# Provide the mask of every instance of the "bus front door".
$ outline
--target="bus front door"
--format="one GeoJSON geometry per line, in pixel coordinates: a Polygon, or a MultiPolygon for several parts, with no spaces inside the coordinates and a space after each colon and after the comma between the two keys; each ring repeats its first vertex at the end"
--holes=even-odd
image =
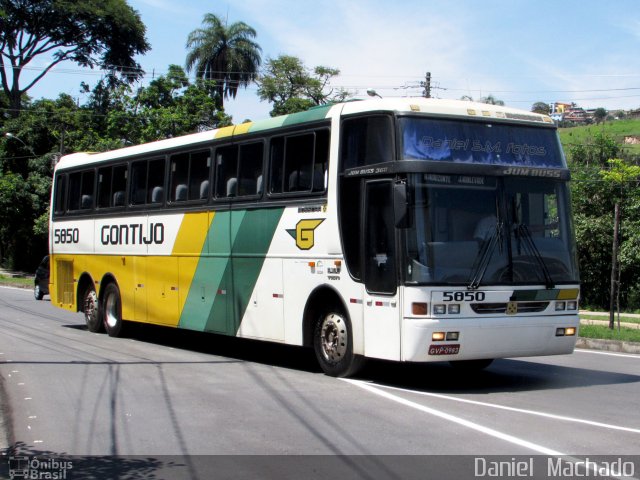
{"type": "Polygon", "coordinates": [[[361,236],[363,243],[364,278],[366,287],[364,317],[365,354],[372,357],[396,360],[400,359],[400,305],[398,299],[397,263],[395,225],[393,206],[393,180],[369,180],[365,183],[363,232],[361,236]]]}

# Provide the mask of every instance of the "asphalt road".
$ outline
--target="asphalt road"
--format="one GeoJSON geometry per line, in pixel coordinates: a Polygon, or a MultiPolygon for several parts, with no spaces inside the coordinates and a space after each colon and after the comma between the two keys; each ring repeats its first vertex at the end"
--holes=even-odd
{"type": "Polygon", "coordinates": [[[312,353],[303,349],[146,326],[131,326],[125,339],[87,332],[82,315],[55,309],[47,299],[37,303],[29,291],[0,287],[0,369],[2,418],[6,435],[5,455],[20,458],[73,456],[75,478],[108,478],[105,458],[117,458],[131,476],[112,473],[112,478],[210,478],[212,457],[190,457],[216,455],[218,472],[233,471],[235,477],[287,478],[276,473],[273,458],[308,478],[323,478],[339,469],[341,478],[408,478],[422,466],[404,455],[428,456],[429,467],[445,469],[445,478],[474,478],[479,457],[502,455],[518,460],[536,456],[579,459],[600,455],[635,460],[634,476],[640,476],[637,456],[640,452],[640,356],[580,350],[569,356],[498,360],[484,372],[468,375],[442,364],[416,365],[370,362],[359,377],[346,380],[327,377],[318,370],[312,353]],[[434,455],[463,455],[459,457],[430,457],[434,455]]]}

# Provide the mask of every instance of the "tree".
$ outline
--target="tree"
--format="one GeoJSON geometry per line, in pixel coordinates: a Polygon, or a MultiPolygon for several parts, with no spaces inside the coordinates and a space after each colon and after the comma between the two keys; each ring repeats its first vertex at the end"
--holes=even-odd
{"type": "Polygon", "coordinates": [[[156,78],[146,87],[142,87],[133,92],[128,85],[120,85],[112,88],[100,83],[94,89],[86,108],[94,113],[91,123],[92,127],[85,136],[84,150],[102,151],[196,132],[228,125],[232,120],[218,109],[214,98],[216,85],[214,81],[198,79],[193,84],[189,81],[182,67],[170,64],[168,74],[156,78]]]}
{"type": "Polygon", "coordinates": [[[270,114],[274,116],[304,111],[311,107],[337,101],[342,101],[349,97],[350,93],[342,89],[335,90],[329,87],[330,80],[341,72],[337,69],[321,66],[316,66],[311,74],[299,58],[292,56],[282,55],[275,59],[268,59],[264,73],[258,81],[258,94],[261,100],[266,100],[274,104],[273,109],[270,114]]]}
{"type": "Polygon", "coordinates": [[[599,133],[583,144],[567,149],[572,173],[571,189],[577,248],[581,279],[581,303],[601,309],[609,309],[614,295],[610,295],[609,281],[612,273],[612,246],[614,242],[615,206],[618,202],[622,220],[619,225],[618,260],[614,274],[619,295],[622,308],[640,309],[640,179],[637,165],[631,159],[607,161],[624,155],[620,146],[609,135],[599,133]]]}
{"type": "Polygon", "coordinates": [[[541,102],[538,102],[534,103],[531,109],[532,112],[541,114],[545,115],[549,115],[550,113],[550,107],[548,103],[539,101],[541,102]]]}
{"type": "Polygon", "coordinates": [[[194,69],[197,77],[207,80],[212,80],[216,82],[216,100],[218,108],[223,108],[224,99],[236,97],[239,87],[246,87],[256,79],[261,62],[261,47],[253,40],[257,35],[255,30],[243,22],[237,22],[227,26],[215,14],[205,14],[203,21],[203,28],[196,29],[189,34],[186,45],[190,50],[186,58],[186,69],[188,73],[194,69]]]}
{"type": "Polygon", "coordinates": [[[629,164],[621,159],[611,159],[608,161],[610,168],[605,170],[601,170],[600,173],[604,181],[614,186],[616,191],[619,189],[619,195],[615,195],[613,237],[611,279],[610,286],[610,315],[609,328],[614,329],[614,312],[617,305],[619,310],[619,291],[620,287],[619,258],[619,251],[620,243],[619,238],[621,218],[621,204],[625,199],[624,192],[629,186],[636,190],[640,184],[640,166],[629,164]]]}
{"type": "Polygon", "coordinates": [[[594,118],[596,122],[597,125],[606,119],[608,113],[606,109],[605,109],[601,107],[595,110],[594,114],[594,118]]]}
{"type": "Polygon", "coordinates": [[[99,67],[109,71],[109,79],[115,83],[120,78],[132,82],[144,73],[134,59],[135,55],[145,53],[150,47],[145,37],[145,27],[136,11],[126,4],[126,0],[85,0],[81,2],[70,0],[0,0],[0,33],[0,73],[3,89],[9,99],[12,116],[18,116],[22,108],[23,96],[55,66],[64,61],[72,61],[84,67],[99,67]],[[30,80],[22,82],[21,75],[37,57],[47,61],[47,65],[30,80]]]}
{"type": "Polygon", "coordinates": [[[489,95],[480,99],[480,103],[483,103],[492,105],[503,106],[505,105],[504,101],[500,100],[496,98],[491,94],[489,94],[489,95]]]}

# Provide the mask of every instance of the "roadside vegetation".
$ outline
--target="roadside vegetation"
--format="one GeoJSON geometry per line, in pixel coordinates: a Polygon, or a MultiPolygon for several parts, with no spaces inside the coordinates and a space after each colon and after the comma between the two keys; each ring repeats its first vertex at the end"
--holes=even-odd
{"type": "Polygon", "coordinates": [[[623,152],[636,157],[640,156],[640,119],[621,119],[619,120],[612,120],[604,122],[599,125],[592,125],[563,128],[559,129],[561,141],[566,150],[576,145],[584,145],[592,142],[596,134],[604,134],[609,136],[616,144],[620,145],[623,152]],[[637,143],[633,139],[637,139],[637,143]]]}
{"type": "Polygon", "coordinates": [[[624,341],[629,342],[640,342],[640,329],[621,327],[619,332],[617,328],[611,330],[605,325],[583,325],[580,326],[579,335],[580,337],[587,338],[624,341]]]}

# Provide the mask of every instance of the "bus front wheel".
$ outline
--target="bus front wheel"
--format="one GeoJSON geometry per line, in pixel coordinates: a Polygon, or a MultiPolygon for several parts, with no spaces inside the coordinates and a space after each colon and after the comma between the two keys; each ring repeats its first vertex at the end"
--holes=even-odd
{"type": "Polygon", "coordinates": [[[351,326],[347,315],[335,310],[322,315],[317,322],[314,331],[313,344],[316,357],[323,371],[328,375],[336,377],[345,377],[356,373],[361,367],[363,363],[363,357],[354,355],[353,350],[351,326]]]}
{"type": "Polygon", "coordinates": [[[115,283],[110,283],[106,286],[102,304],[102,317],[105,329],[110,337],[119,337],[122,333],[123,325],[121,299],[119,289],[115,283]]]}
{"type": "Polygon", "coordinates": [[[91,285],[87,287],[83,296],[83,311],[87,327],[90,332],[97,333],[103,330],[103,325],[100,316],[98,301],[98,298],[94,287],[91,285]]]}

